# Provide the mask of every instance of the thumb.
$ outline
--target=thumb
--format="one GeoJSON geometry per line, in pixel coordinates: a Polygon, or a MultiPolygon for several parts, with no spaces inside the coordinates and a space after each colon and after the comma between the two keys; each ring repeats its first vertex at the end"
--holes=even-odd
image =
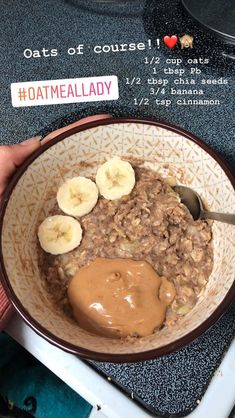
{"type": "Polygon", "coordinates": [[[36,149],[40,147],[39,137],[35,137],[27,140],[19,144],[11,145],[6,145],[0,146],[0,198],[6,187],[9,179],[15,171],[17,167],[21,165],[26,158],[33,153],[36,149]]]}

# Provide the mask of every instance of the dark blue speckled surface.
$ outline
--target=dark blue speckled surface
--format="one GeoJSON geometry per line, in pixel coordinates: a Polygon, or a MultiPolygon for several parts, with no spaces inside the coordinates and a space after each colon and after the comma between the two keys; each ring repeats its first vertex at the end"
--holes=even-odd
{"type": "MultiPolygon", "coordinates": [[[[1,50],[0,70],[1,102],[0,112],[2,121],[1,142],[17,142],[28,136],[33,135],[56,120],[71,113],[75,113],[74,118],[101,110],[117,112],[124,115],[138,114],[152,116],[174,123],[196,134],[217,150],[230,164],[234,163],[234,120],[232,111],[234,102],[233,90],[234,60],[226,58],[223,54],[234,53],[231,47],[223,47],[219,42],[204,34],[184,13],[178,0],[172,0],[168,2],[149,0],[129,1],[126,6],[95,6],[92,1],[76,0],[22,0],[18,2],[9,0],[0,4],[1,23],[0,28],[1,50]],[[164,59],[172,57],[179,57],[184,59],[183,68],[187,68],[186,57],[210,57],[210,65],[203,67],[201,76],[206,78],[226,76],[230,86],[206,86],[205,93],[212,99],[220,98],[222,106],[200,107],[181,106],[168,108],[160,106],[148,106],[137,108],[133,105],[133,98],[146,96],[146,82],[134,88],[124,85],[125,77],[139,76],[146,79],[151,73],[149,66],[144,64],[144,56],[160,56],[162,62],[159,66],[159,77],[163,75],[164,59]],[[10,82],[51,79],[98,75],[107,75],[107,73],[118,75],[120,90],[120,98],[118,102],[89,105],[85,103],[57,105],[48,107],[12,108],[10,100],[10,82]],[[186,32],[193,34],[195,38],[195,49],[181,51],[178,47],[170,51],[162,44],[160,50],[153,46],[152,50],[96,55],[92,51],[92,47],[97,44],[107,44],[121,42],[146,42],[150,38],[154,46],[157,37],[174,33],[181,35],[186,32]],[[23,57],[24,48],[43,49],[59,48],[60,55],[56,57],[28,59],[23,57]],[[84,55],[70,56],[65,53],[69,47],[76,47],[79,43],[90,44],[84,55]],[[107,16],[110,7],[111,17],[107,16]],[[101,14],[102,9],[107,15],[101,14]],[[142,15],[137,15],[142,9],[142,15]]],[[[172,77],[168,76],[170,88],[174,86],[172,77]]]]}
{"type": "MultiPolygon", "coordinates": [[[[0,112],[1,118],[0,143],[15,143],[40,132],[44,134],[51,130],[65,125],[81,117],[99,112],[105,112],[120,116],[147,116],[171,122],[184,128],[200,137],[220,153],[230,166],[235,167],[234,124],[234,60],[226,56],[234,53],[233,48],[222,44],[201,31],[184,13],[178,0],[166,1],[145,0],[124,2],[123,6],[107,5],[103,6],[82,0],[23,0],[19,2],[10,0],[0,3],[0,14],[1,18],[0,33],[1,44],[0,69],[1,103],[0,112]],[[183,59],[181,67],[189,71],[188,58],[210,58],[210,63],[200,68],[202,72],[200,76],[207,79],[225,77],[230,84],[204,87],[205,95],[212,99],[220,98],[221,105],[208,107],[173,106],[167,108],[155,105],[140,107],[133,106],[133,98],[146,97],[146,83],[133,87],[125,84],[125,78],[136,76],[146,79],[151,73],[149,66],[144,64],[144,56],[157,56],[161,58],[159,66],[159,77],[163,76],[164,62],[167,58],[176,57],[183,59]],[[21,81],[71,78],[108,74],[117,75],[119,80],[120,98],[117,102],[86,103],[24,108],[15,108],[11,107],[10,83],[21,81]],[[97,44],[106,44],[122,42],[147,42],[148,38],[152,40],[152,50],[96,55],[92,52],[92,47],[97,44]],[[171,51],[161,44],[160,50],[156,46],[156,39],[173,32],[181,35],[187,32],[195,36],[195,48],[190,51],[181,51],[178,47],[171,51]],[[59,48],[60,55],[55,57],[25,60],[23,53],[24,48],[43,49],[59,48]],[[67,48],[74,47],[81,43],[90,45],[83,56],[68,56],[66,52],[67,48]]],[[[222,357],[235,333],[235,306],[233,306],[216,325],[191,345],[174,354],[152,361],[142,363],[117,365],[107,363],[93,364],[123,387],[148,406],[153,413],[168,416],[183,416],[196,406],[196,400],[200,399],[222,357]]],[[[174,86],[172,76],[167,76],[170,88],[174,86]]]]}
{"type": "Polygon", "coordinates": [[[149,410],[160,416],[173,417],[181,417],[187,414],[197,406],[197,400],[201,400],[207,386],[214,372],[219,365],[224,352],[228,346],[235,333],[235,304],[213,327],[197,340],[186,347],[175,353],[160,358],[156,360],[149,361],[130,364],[121,364],[99,363],[92,362],[99,370],[118,382],[125,392],[128,388],[129,393],[141,403],[146,402],[149,406],[149,410]]]}

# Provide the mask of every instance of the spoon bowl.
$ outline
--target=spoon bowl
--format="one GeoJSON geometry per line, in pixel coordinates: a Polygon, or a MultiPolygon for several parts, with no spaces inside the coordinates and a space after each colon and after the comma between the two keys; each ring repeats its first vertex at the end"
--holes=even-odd
{"type": "Polygon", "coordinates": [[[235,225],[235,214],[227,214],[215,212],[211,212],[204,209],[203,203],[199,195],[195,191],[190,188],[186,186],[177,185],[173,187],[175,192],[179,194],[181,201],[188,209],[192,216],[194,220],[203,219],[210,219],[230,224],[235,225]]]}

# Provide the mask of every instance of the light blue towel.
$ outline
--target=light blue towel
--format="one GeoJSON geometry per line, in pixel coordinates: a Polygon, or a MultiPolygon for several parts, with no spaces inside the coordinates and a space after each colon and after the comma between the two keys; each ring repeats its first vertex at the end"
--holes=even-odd
{"type": "Polygon", "coordinates": [[[82,398],[20,346],[5,334],[1,333],[0,336],[0,417],[11,417],[22,418],[32,416],[38,418],[89,418],[92,406],[82,398]]]}

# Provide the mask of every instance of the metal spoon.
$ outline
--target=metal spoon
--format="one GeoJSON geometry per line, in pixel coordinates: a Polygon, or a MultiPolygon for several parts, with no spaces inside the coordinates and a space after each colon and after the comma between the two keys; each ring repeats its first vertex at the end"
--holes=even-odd
{"type": "Polygon", "coordinates": [[[175,192],[179,194],[182,203],[187,207],[191,214],[194,220],[203,219],[211,219],[230,224],[235,225],[235,214],[227,214],[206,211],[203,206],[202,200],[198,194],[190,188],[185,186],[177,185],[173,187],[175,192]]]}

